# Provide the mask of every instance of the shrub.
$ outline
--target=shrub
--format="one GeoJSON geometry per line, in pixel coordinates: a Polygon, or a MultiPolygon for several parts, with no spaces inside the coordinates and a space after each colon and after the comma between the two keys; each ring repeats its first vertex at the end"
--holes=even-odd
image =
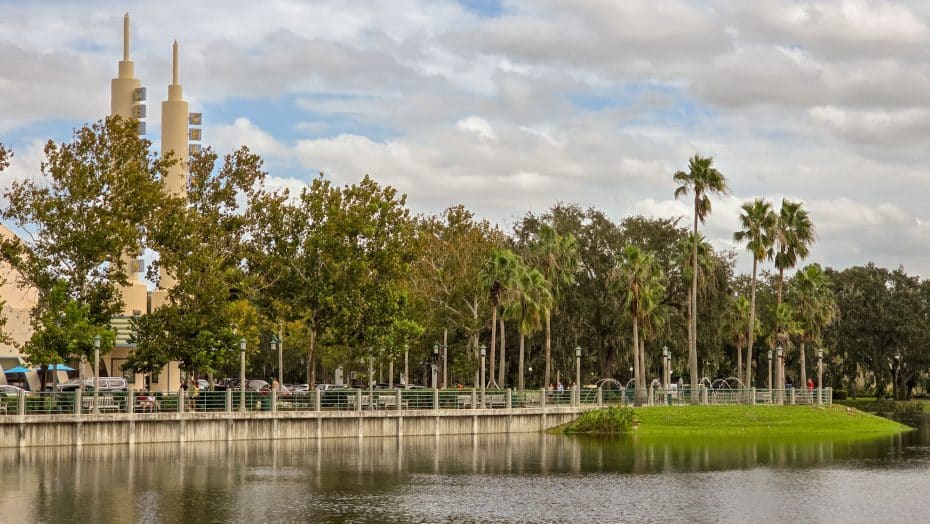
{"type": "Polygon", "coordinates": [[[833,391],[833,399],[836,400],[845,400],[848,398],[848,394],[847,390],[843,389],[837,389],[833,391]]]}
{"type": "Polygon", "coordinates": [[[618,434],[628,432],[632,427],[634,419],[634,412],[632,408],[626,407],[610,407],[601,409],[590,410],[583,413],[574,421],[564,427],[563,432],[570,433],[600,434],[605,435],[618,434]]]}

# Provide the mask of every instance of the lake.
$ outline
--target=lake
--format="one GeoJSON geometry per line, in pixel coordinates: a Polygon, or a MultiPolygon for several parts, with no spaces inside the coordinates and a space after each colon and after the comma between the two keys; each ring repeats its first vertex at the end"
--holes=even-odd
{"type": "Polygon", "coordinates": [[[916,522],[930,520],[930,415],[915,415],[904,420],[918,430],[880,439],[774,440],[769,439],[647,440],[633,436],[609,440],[541,434],[350,439],[122,446],[109,447],[0,449],[0,522],[168,522],[191,523],[218,522],[619,522],[623,521],[768,522],[782,521],[833,522],[916,522]]]}

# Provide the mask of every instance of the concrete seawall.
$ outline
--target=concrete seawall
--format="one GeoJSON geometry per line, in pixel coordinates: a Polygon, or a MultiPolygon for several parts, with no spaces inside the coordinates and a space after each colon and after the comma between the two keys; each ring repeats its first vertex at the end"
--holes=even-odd
{"type": "Polygon", "coordinates": [[[451,435],[536,432],[569,422],[585,409],[576,407],[547,407],[539,408],[439,410],[282,412],[205,412],[137,414],[71,415],[21,415],[0,417],[0,447],[69,446],[118,444],[287,439],[355,438],[395,436],[451,435]]]}

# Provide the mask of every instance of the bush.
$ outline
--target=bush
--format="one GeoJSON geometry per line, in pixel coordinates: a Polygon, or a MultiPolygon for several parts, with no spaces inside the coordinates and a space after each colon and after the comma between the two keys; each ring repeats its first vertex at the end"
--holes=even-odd
{"type": "Polygon", "coordinates": [[[634,412],[632,408],[626,407],[610,407],[606,408],[587,411],[581,414],[578,419],[563,427],[563,433],[576,433],[608,435],[626,433],[631,429],[634,421],[634,412]]]}
{"type": "Polygon", "coordinates": [[[847,390],[843,389],[837,389],[833,391],[833,399],[836,400],[845,400],[848,398],[848,394],[847,390]]]}

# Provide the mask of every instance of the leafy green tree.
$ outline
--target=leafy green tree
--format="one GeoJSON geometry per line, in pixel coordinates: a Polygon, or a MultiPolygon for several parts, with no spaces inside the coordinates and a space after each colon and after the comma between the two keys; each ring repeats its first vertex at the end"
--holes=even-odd
{"type": "MultiPolygon", "coordinates": [[[[736,376],[742,379],[743,375],[742,361],[741,357],[743,347],[747,346],[749,337],[745,328],[750,321],[752,315],[750,300],[743,296],[738,296],[731,303],[725,314],[724,326],[727,334],[734,345],[736,350],[736,376]]],[[[756,327],[752,331],[754,336],[759,330],[759,321],[753,318],[756,327]]],[[[751,362],[747,360],[747,366],[751,366],[751,362]]]]}
{"type": "MultiPolygon", "coordinates": [[[[673,176],[675,182],[679,184],[674,193],[676,199],[689,194],[693,194],[693,205],[694,213],[692,234],[697,238],[699,222],[704,223],[711,210],[711,204],[710,195],[723,195],[729,192],[725,176],[713,166],[713,158],[696,155],[689,162],[689,172],[678,171],[673,176]]],[[[698,373],[697,346],[697,309],[698,275],[696,270],[692,275],[689,321],[689,365],[693,387],[698,373]]],[[[692,267],[698,267],[697,243],[692,243],[692,267]]]]}
{"type": "MultiPolygon", "coordinates": [[[[27,356],[41,362],[73,356],[64,353],[66,345],[55,342],[57,330],[64,329],[67,339],[84,340],[84,333],[94,332],[107,340],[110,318],[122,309],[119,288],[129,282],[121,259],[124,254],[137,252],[150,233],[147,226],[160,206],[160,178],[172,161],[155,157],[149,150],[150,143],[138,136],[136,122],[114,117],[76,130],[70,143],[46,143],[40,177],[13,182],[3,193],[9,204],[0,215],[26,232],[28,240],[13,238],[0,240],[0,257],[18,271],[21,286],[37,289],[39,296],[38,305],[32,312],[32,323],[37,332],[34,341],[23,349],[27,356]],[[55,319],[71,302],[83,312],[83,320],[64,328],[55,319]],[[43,330],[51,332],[44,340],[43,330]]],[[[92,344],[72,343],[70,348],[80,350],[75,354],[85,357],[92,353],[92,344]]],[[[10,155],[4,152],[1,164],[6,165],[10,155]]],[[[102,345],[105,353],[112,346],[102,345]]]]}
{"type": "Polygon", "coordinates": [[[773,256],[776,228],[778,221],[770,203],[760,198],[743,204],[740,219],[740,230],[734,233],[733,238],[736,243],[746,243],[746,248],[753,257],[753,263],[750,298],[750,312],[746,328],[747,343],[745,384],[752,385],[752,352],[756,330],[756,293],[758,265],[764,260],[769,259],[773,256]]]}

